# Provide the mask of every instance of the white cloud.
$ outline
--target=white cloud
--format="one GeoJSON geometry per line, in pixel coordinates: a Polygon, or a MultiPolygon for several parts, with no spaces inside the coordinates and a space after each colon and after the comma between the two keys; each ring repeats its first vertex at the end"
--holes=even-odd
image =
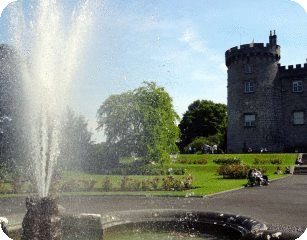
{"type": "Polygon", "coordinates": [[[184,42],[188,44],[190,44],[189,45],[193,51],[203,53],[207,52],[208,49],[206,47],[204,41],[201,41],[198,36],[196,32],[189,27],[184,33],[183,35],[180,39],[180,41],[184,42]]]}

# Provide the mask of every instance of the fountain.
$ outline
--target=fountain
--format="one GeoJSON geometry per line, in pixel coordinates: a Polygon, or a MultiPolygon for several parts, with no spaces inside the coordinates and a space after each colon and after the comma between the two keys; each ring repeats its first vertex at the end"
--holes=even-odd
{"type": "Polygon", "coordinates": [[[179,234],[179,239],[270,239],[295,239],[297,236],[267,232],[264,224],[249,218],[235,215],[197,211],[179,210],[151,210],[118,212],[102,216],[90,214],[68,215],[59,212],[57,201],[49,195],[49,191],[53,172],[59,155],[60,127],[59,121],[68,100],[66,97],[77,66],[78,55],[86,32],[91,22],[90,12],[91,7],[89,1],[84,1],[82,5],[73,12],[72,25],[62,25],[60,6],[56,0],[36,0],[36,4],[31,7],[35,10],[31,19],[26,18],[29,14],[25,14],[23,3],[17,0],[10,8],[11,43],[20,58],[19,66],[22,78],[25,83],[26,99],[26,109],[29,133],[29,153],[27,157],[31,159],[31,167],[36,189],[36,195],[26,199],[27,212],[22,223],[22,229],[17,229],[13,234],[20,235],[14,239],[30,240],[82,239],[97,240],[102,238],[104,231],[104,239],[123,239],[123,235],[136,231],[141,233],[150,229],[150,235],[162,232],[168,234],[179,234]]]}
{"type": "Polygon", "coordinates": [[[10,23],[10,43],[18,57],[18,70],[24,86],[25,97],[24,112],[27,120],[26,125],[28,130],[26,140],[28,147],[24,157],[29,159],[29,168],[35,189],[35,196],[26,200],[27,211],[22,224],[23,231],[21,239],[58,239],[61,234],[59,229],[60,223],[56,200],[48,195],[53,173],[59,156],[59,143],[61,139],[61,125],[60,120],[68,103],[69,88],[78,66],[78,61],[84,40],[91,26],[91,12],[96,1],[82,1],[73,11],[70,19],[64,19],[63,2],[55,0],[34,0],[33,5],[25,6],[26,2],[18,1],[11,4],[9,9],[10,23]]]}
{"type": "Polygon", "coordinates": [[[78,60],[83,42],[91,22],[90,11],[91,13],[91,4],[86,1],[74,10],[70,24],[63,24],[62,14],[63,15],[59,1],[53,0],[36,0],[34,5],[30,6],[25,10],[22,1],[18,1],[11,5],[10,10],[10,28],[11,38],[10,43],[17,52],[19,59],[20,72],[21,78],[24,83],[24,88],[26,99],[25,109],[27,124],[29,130],[28,135],[29,150],[30,166],[34,180],[38,196],[45,198],[48,194],[54,167],[56,165],[59,154],[59,142],[61,137],[60,128],[60,120],[68,103],[68,97],[71,83],[78,66],[78,60]],[[35,10],[32,12],[27,12],[29,7],[35,10]]]}

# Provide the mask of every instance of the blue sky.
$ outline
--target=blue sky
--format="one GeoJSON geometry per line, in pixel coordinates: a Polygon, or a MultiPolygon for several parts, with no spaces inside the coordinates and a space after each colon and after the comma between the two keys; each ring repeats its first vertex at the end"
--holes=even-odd
{"type": "MultiPolygon", "coordinates": [[[[224,58],[226,50],[232,47],[252,42],[263,42],[267,44],[270,30],[276,30],[278,43],[281,47],[282,56],[280,61],[281,65],[302,64],[306,62],[307,54],[307,17],[305,9],[298,3],[287,0],[191,0],[111,0],[100,1],[100,5],[93,11],[94,22],[83,45],[83,54],[78,61],[80,65],[73,87],[71,105],[74,110],[88,119],[90,129],[95,132],[96,122],[96,112],[104,100],[111,94],[115,94],[136,88],[141,85],[143,81],[154,81],[168,91],[173,98],[175,109],[180,116],[186,111],[189,104],[198,99],[205,99],[227,104],[227,71],[224,58]]],[[[7,30],[7,8],[5,8],[0,19],[0,42],[8,41],[7,30]]],[[[68,9],[65,14],[69,14],[78,0],[68,0],[65,5],[68,9]]],[[[102,133],[95,134],[93,140],[102,141],[102,133]]],[[[25,3],[26,8],[30,6],[25,3]]]]}

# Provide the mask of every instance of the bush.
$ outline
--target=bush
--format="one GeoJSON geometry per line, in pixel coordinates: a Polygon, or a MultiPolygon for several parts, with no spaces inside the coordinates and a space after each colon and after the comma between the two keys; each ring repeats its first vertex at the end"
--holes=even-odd
{"type": "Polygon", "coordinates": [[[130,179],[126,176],[124,176],[121,181],[121,190],[124,191],[129,189],[129,186],[131,179],[130,179]]]}
{"type": "Polygon", "coordinates": [[[72,178],[70,178],[63,182],[63,183],[60,189],[60,191],[69,192],[78,191],[80,188],[80,181],[76,179],[72,178]]]}
{"type": "Polygon", "coordinates": [[[270,160],[271,164],[278,165],[282,164],[282,161],[279,159],[273,159],[275,160],[270,160]]]}
{"type": "Polygon", "coordinates": [[[160,183],[160,178],[157,177],[152,180],[152,184],[153,190],[157,190],[158,189],[159,181],[160,183]]]}
{"type": "Polygon", "coordinates": [[[7,192],[7,190],[5,184],[3,180],[0,180],[0,194],[8,193],[7,192]]]}
{"type": "Polygon", "coordinates": [[[167,171],[165,169],[155,166],[150,165],[136,166],[132,165],[128,166],[126,165],[124,165],[120,167],[122,168],[116,168],[109,171],[109,174],[112,175],[145,175],[149,176],[158,175],[163,175],[167,174],[167,171]]]}
{"type": "Polygon", "coordinates": [[[141,189],[141,184],[142,184],[140,180],[136,179],[129,179],[126,187],[126,190],[133,190],[137,191],[141,189]]]}
{"type": "Polygon", "coordinates": [[[184,164],[207,164],[208,162],[208,160],[206,159],[196,159],[194,160],[186,158],[180,158],[178,161],[179,163],[184,164]]]}
{"type": "Polygon", "coordinates": [[[207,159],[196,159],[194,162],[194,164],[207,164],[208,163],[207,159]]]}
{"type": "Polygon", "coordinates": [[[112,187],[112,185],[111,178],[107,176],[103,181],[102,184],[102,189],[105,191],[110,191],[112,187]]]}
{"type": "Polygon", "coordinates": [[[186,170],[181,168],[177,168],[173,169],[174,168],[169,168],[168,170],[167,168],[166,175],[184,175],[186,170]]]}
{"type": "Polygon", "coordinates": [[[163,187],[162,187],[163,189],[168,191],[183,190],[184,186],[182,181],[179,179],[175,178],[172,176],[165,176],[167,177],[163,178],[163,187]]]}
{"type": "Polygon", "coordinates": [[[231,165],[235,164],[237,165],[241,163],[241,160],[238,158],[226,158],[222,159],[214,159],[213,162],[219,165],[231,165]]]}
{"type": "Polygon", "coordinates": [[[221,165],[217,170],[219,175],[223,175],[223,178],[238,179],[243,179],[247,177],[247,173],[250,168],[248,166],[241,164],[232,164],[230,165],[221,165]]]}
{"type": "Polygon", "coordinates": [[[255,159],[253,163],[255,165],[259,165],[259,164],[263,165],[268,164],[268,162],[270,161],[266,160],[255,159]]]}
{"type": "Polygon", "coordinates": [[[163,190],[170,191],[176,191],[187,190],[192,188],[192,184],[194,180],[191,174],[187,174],[189,175],[183,177],[182,179],[178,178],[176,178],[173,176],[168,176],[164,178],[163,179],[163,184],[162,186],[163,190]]]}
{"type": "Polygon", "coordinates": [[[188,175],[183,177],[183,181],[184,189],[190,189],[192,188],[192,184],[194,180],[192,176],[192,174],[188,174],[188,175]]]}
{"type": "Polygon", "coordinates": [[[151,181],[148,179],[144,180],[142,180],[141,185],[141,189],[144,191],[152,190],[151,189],[152,184],[151,181]]]}
{"type": "Polygon", "coordinates": [[[11,186],[12,184],[12,192],[13,194],[20,193],[22,188],[24,184],[23,180],[22,182],[21,179],[17,178],[16,178],[12,181],[11,186]]]}
{"type": "Polygon", "coordinates": [[[94,187],[97,182],[97,181],[90,179],[88,180],[84,179],[80,181],[83,185],[86,191],[92,191],[94,187]]]}

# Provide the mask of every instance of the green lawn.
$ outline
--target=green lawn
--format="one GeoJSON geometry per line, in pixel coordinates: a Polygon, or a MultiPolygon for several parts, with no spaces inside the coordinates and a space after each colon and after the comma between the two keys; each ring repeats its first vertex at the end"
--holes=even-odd
{"type": "MultiPolygon", "coordinates": [[[[280,175],[274,174],[278,166],[283,170],[288,166],[293,165],[297,158],[297,154],[248,154],[198,155],[179,155],[173,160],[171,164],[165,167],[174,169],[178,168],[185,169],[185,176],[176,175],[173,177],[181,179],[191,173],[194,180],[192,185],[192,189],[183,191],[172,191],[150,190],[146,189],[140,190],[140,185],[143,182],[152,182],[159,177],[158,186],[160,189],[162,185],[162,179],[167,176],[145,176],[135,175],[126,177],[126,182],[127,188],[122,189],[122,184],[124,176],[116,175],[108,175],[89,174],[78,172],[65,172],[60,180],[52,186],[53,191],[65,195],[143,195],[166,196],[203,196],[219,192],[242,187],[247,183],[247,179],[225,179],[221,176],[217,175],[217,169],[220,167],[212,160],[222,158],[239,158],[243,164],[251,166],[257,166],[268,169],[266,173],[270,180],[288,176],[283,174],[280,175]],[[272,165],[270,160],[280,159],[281,163],[280,165],[272,165]],[[103,189],[107,178],[111,184],[109,190],[103,189]],[[208,164],[193,164],[200,159],[206,159],[208,164]],[[181,159],[187,159],[192,164],[180,164],[181,159]],[[258,159],[262,164],[255,165],[255,159],[258,159]],[[62,188],[64,184],[67,188],[62,188]],[[137,188],[138,190],[132,190],[137,188]]],[[[12,194],[1,194],[0,196],[7,196],[12,194]]]]}

